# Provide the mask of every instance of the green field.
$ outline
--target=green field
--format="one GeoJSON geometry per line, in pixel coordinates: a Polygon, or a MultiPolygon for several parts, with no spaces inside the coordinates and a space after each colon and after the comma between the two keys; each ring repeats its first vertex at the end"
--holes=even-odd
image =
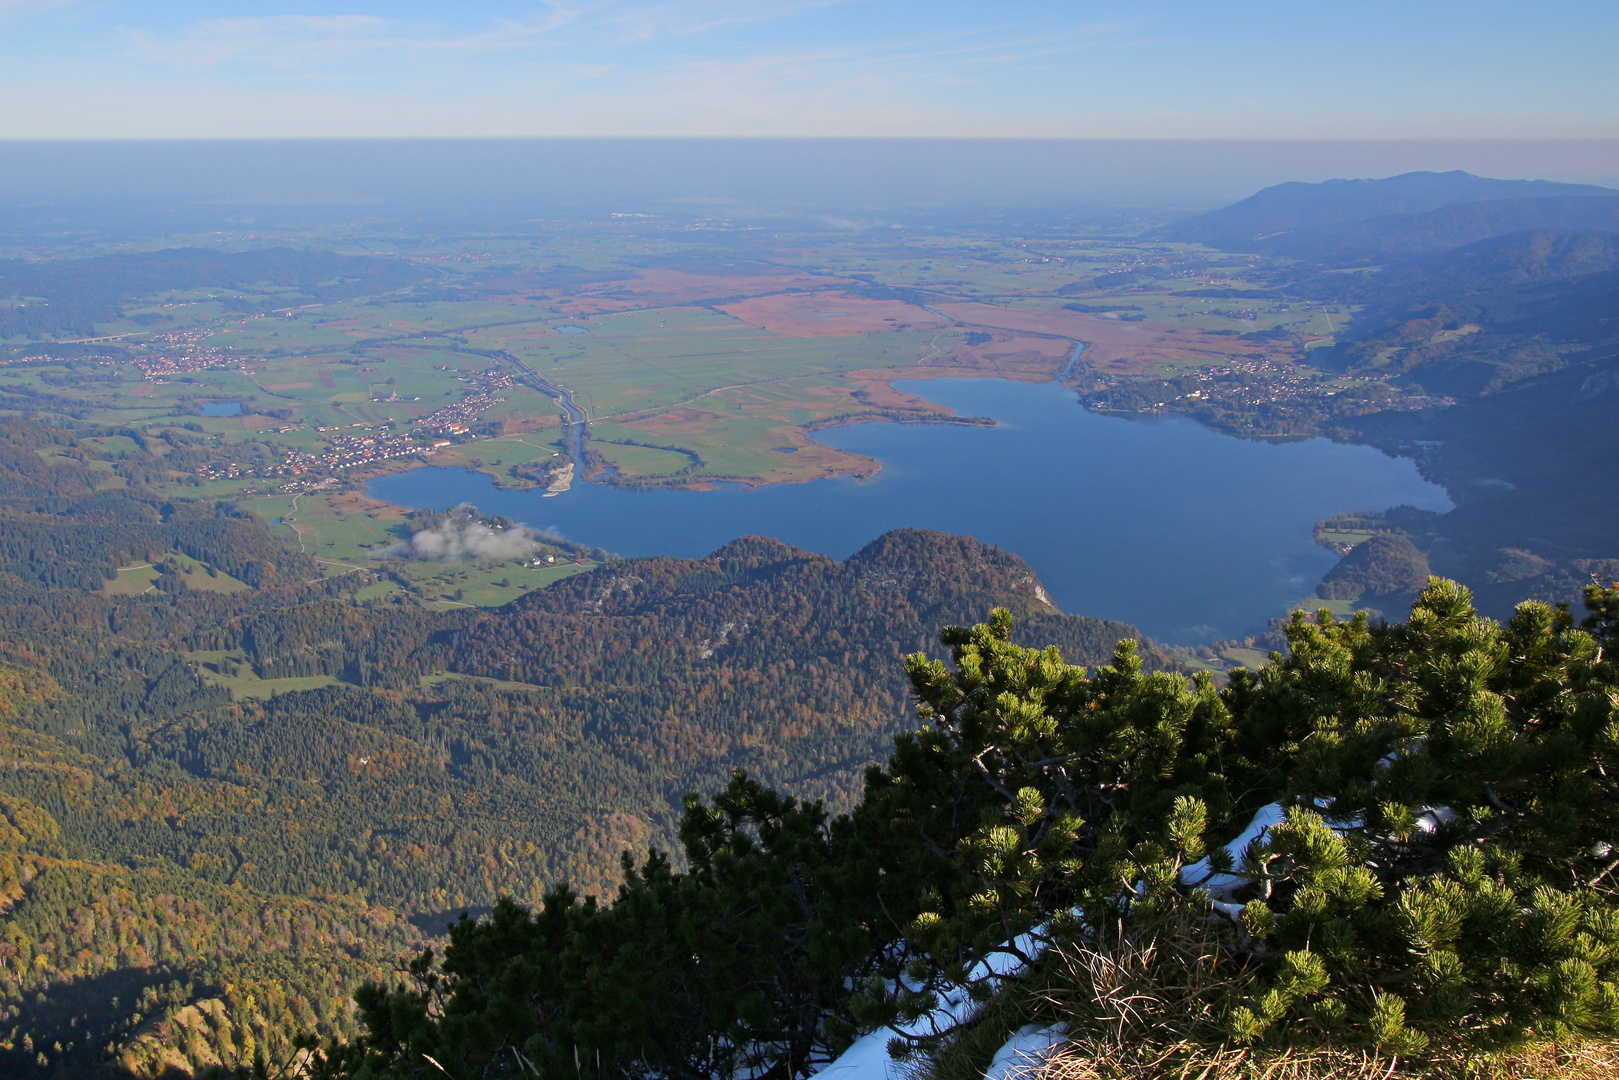
{"type": "Polygon", "coordinates": [[[426,603],[445,606],[491,607],[503,605],[530,591],[537,590],[598,565],[590,562],[570,562],[538,567],[520,565],[516,561],[485,566],[469,563],[456,564],[409,562],[396,564],[395,572],[407,577],[426,603]]]}
{"type": "MultiPolygon", "coordinates": [[[[598,564],[577,560],[556,548],[536,548],[535,557],[551,557],[556,562],[534,567],[527,558],[491,563],[418,561],[414,559],[378,558],[379,550],[395,546],[408,536],[403,513],[385,504],[354,495],[315,495],[249,497],[241,505],[269,521],[278,521],[292,543],[299,543],[322,564],[329,576],[359,575],[353,598],[360,601],[414,598],[418,602],[434,605],[498,606],[598,564]],[[408,582],[408,590],[397,581],[395,577],[408,582]]],[[[509,437],[491,443],[515,449],[512,458],[523,458],[522,443],[509,437]]]]}
{"type": "MultiPolygon", "coordinates": [[[[180,553],[171,552],[166,555],[180,567],[180,577],[188,589],[214,592],[231,593],[247,590],[250,586],[236,578],[180,553]]],[[[154,565],[149,563],[119,568],[116,578],[108,581],[105,587],[107,593],[114,595],[141,595],[155,588],[161,571],[154,565]]]]}
{"type": "Polygon", "coordinates": [[[207,683],[228,689],[234,699],[267,699],[283,693],[315,689],[338,684],[340,680],[334,676],[326,675],[292,678],[260,679],[246,660],[246,654],[237,649],[188,652],[185,658],[195,664],[198,672],[207,683]]]}
{"type": "MultiPolygon", "coordinates": [[[[103,428],[83,444],[104,488],[136,483],[194,497],[235,501],[272,523],[334,575],[376,570],[371,551],[402,539],[400,514],[356,495],[368,475],[429,460],[483,470],[503,485],[528,485],[520,470],[566,449],[556,402],[523,380],[514,358],[568,391],[589,416],[592,460],[624,483],[774,482],[869,471],[873,463],[813,443],[802,426],[833,417],[879,416],[896,401],[882,387],[899,376],[1005,374],[966,352],[967,334],[921,306],[972,300],[979,318],[1024,319],[1069,310],[1134,309],[1148,326],[1239,335],[1283,327],[1304,346],[1325,343],[1351,316],[1302,301],[1193,295],[1201,290],[1255,291],[1255,259],[1179,245],[1087,237],[1025,239],[976,233],[740,234],[720,245],[650,225],[638,232],[582,226],[544,236],[344,241],[345,250],[411,251],[435,275],[428,284],[344,301],[293,305],[290,291],[272,286],[159,294],[132,304],[97,333],[124,335],[102,355],[48,357],[0,365],[0,392],[103,428]],[[403,441],[414,449],[390,464],[289,466],[338,452],[346,440],[403,441]],[[450,446],[434,449],[422,421],[481,392],[450,446]],[[239,415],[202,415],[220,402],[240,402],[239,415]],[[512,385],[479,391],[489,372],[512,385]],[[137,476],[124,463],[139,456],[150,462],[137,476]]],[[[446,585],[458,571],[412,568],[426,603],[498,604],[557,575],[513,566],[446,585]]],[[[1170,377],[1208,362],[1208,358],[1149,354],[1135,362],[1135,377],[1170,377]]],[[[1063,362],[1048,333],[1047,358],[1019,361],[1018,378],[1050,378],[1063,362]]],[[[113,588],[144,591],[152,582],[133,570],[113,588]]],[[[393,598],[400,585],[365,584],[368,598],[393,598]]],[[[309,243],[332,242],[316,228],[309,243]]]]}

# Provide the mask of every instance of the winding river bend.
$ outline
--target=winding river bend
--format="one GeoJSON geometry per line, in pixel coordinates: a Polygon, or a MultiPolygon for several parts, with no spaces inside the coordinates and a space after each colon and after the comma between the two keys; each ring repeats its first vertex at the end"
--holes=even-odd
{"type": "Polygon", "coordinates": [[[622,555],[702,556],[741,534],[767,535],[842,559],[890,528],[914,526],[973,536],[1025,557],[1062,610],[1130,621],[1161,641],[1193,643],[1248,634],[1308,595],[1335,557],[1312,542],[1313,522],[1340,511],[1378,510],[1403,503],[1441,511],[1451,505],[1441,488],[1423,480],[1412,463],[1375,450],[1317,439],[1286,443],[1231,438],[1179,418],[1130,419],[1086,412],[1066,387],[987,378],[903,380],[898,387],[963,413],[993,416],[996,427],[865,423],[818,432],[818,440],[880,460],[883,469],[870,480],[835,479],[749,488],[729,484],[715,491],[633,490],[583,483],[551,499],[537,491],[500,491],[487,475],[427,466],[372,481],[371,494],[403,506],[448,508],[463,501],[622,555]]]}

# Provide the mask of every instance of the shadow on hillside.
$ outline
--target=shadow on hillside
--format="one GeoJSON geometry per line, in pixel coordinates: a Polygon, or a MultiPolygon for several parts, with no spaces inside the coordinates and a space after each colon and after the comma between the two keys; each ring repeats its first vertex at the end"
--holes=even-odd
{"type": "Polygon", "coordinates": [[[148,969],[123,969],[51,988],[47,993],[31,996],[11,1006],[6,1024],[13,1032],[10,1050],[0,1049],[0,1076],[18,1080],[78,1078],[109,1080],[127,1075],[105,1062],[108,1043],[123,1041],[154,1013],[159,1013],[175,992],[182,994],[191,981],[184,975],[163,967],[148,969]]]}
{"type": "Polygon", "coordinates": [[[449,927],[457,921],[463,914],[475,921],[489,915],[494,909],[490,906],[469,906],[440,912],[422,913],[409,917],[408,921],[427,937],[442,938],[447,936],[449,927]]]}

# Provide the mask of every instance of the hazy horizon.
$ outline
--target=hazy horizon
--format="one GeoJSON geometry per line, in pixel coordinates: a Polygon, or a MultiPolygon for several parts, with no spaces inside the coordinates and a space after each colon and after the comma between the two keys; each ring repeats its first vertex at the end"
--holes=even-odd
{"type": "Polygon", "coordinates": [[[758,221],[777,215],[818,215],[833,227],[882,225],[890,214],[971,209],[981,212],[1188,212],[1224,205],[1275,183],[1458,169],[1492,177],[1619,184],[1619,140],[1166,140],[767,138],[664,138],[0,141],[0,198],[22,217],[74,207],[211,215],[304,210],[339,217],[449,213],[521,218],[651,211],[758,221]]]}

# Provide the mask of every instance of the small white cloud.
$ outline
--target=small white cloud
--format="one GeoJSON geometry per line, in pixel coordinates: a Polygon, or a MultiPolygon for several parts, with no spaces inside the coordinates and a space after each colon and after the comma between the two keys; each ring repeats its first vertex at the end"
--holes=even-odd
{"type": "Polygon", "coordinates": [[[498,562],[519,557],[530,552],[542,542],[542,534],[520,524],[502,528],[477,520],[469,507],[458,507],[450,516],[433,527],[416,532],[408,540],[374,550],[373,557],[436,562],[459,562],[463,561],[498,562]]]}

